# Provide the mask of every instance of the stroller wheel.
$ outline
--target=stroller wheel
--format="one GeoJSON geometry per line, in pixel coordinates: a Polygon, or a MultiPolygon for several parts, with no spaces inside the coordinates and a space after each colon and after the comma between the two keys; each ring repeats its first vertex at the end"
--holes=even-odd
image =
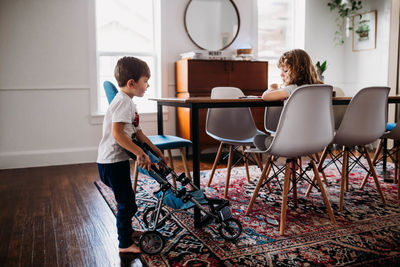
{"type": "MultiPolygon", "coordinates": [[[[156,211],[156,207],[152,206],[152,207],[147,208],[143,215],[143,221],[147,229],[151,228],[152,226],[155,222],[157,212],[156,211]]],[[[161,228],[165,223],[167,213],[165,209],[161,208],[159,220],[155,229],[161,228]]]]}
{"type": "Polygon", "coordinates": [[[163,236],[158,232],[156,231],[147,231],[140,237],[139,244],[141,250],[147,254],[151,254],[151,255],[160,253],[163,249],[165,245],[165,241],[163,236]]]}
{"type": "Polygon", "coordinates": [[[237,239],[240,235],[242,231],[242,226],[239,220],[234,218],[230,218],[222,222],[221,223],[219,227],[219,232],[222,237],[226,240],[233,240],[237,239]]]}

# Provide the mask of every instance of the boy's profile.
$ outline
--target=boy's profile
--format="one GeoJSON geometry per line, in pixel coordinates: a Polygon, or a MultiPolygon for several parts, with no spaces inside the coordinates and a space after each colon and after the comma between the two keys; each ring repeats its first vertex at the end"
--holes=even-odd
{"type": "Polygon", "coordinates": [[[151,165],[151,161],[141,148],[131,141],[132,136],[142,143],[146,143],[165,161],[163,154],[147,137],[142,131],[139,122],[139,116],[137,112],[136,106],[132,100],[133,97],[142,97],[149,86],[148,81],[150,77],[150,72],[149,68],[145,62],[139,59],[132,57],[124,57],[119,59],[114,70],[114,74],[120,89],[111,103],[104,117],[103,126],[103,135],[99,145],[97,163],[100,177],[103,183],[112,188],[117,204],[117,226],[120,252],[141,253],[140,248],[135,244],[133,240],[138,238],[142,233],[138,231],[133,231],[131,223],[132,218],[137,210],[135,195],[133,191],[131,182],[129,157],[124,149],[128,150],[136,155],[139,166],[145,169],[149,169],[151,165]]]}

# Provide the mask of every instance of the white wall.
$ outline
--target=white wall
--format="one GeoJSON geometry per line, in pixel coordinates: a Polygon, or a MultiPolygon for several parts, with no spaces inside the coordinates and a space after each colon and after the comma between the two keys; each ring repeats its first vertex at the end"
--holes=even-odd
{"type": "Polygon", "coordinates": [[[327,70],[324,74],[324,82],[335,86],[342,87],[343,73],[342,67],[344,64],[343,54],[345,49],[341,46],[337,46],[333,43],[334,33],[336,31],[335,14],[329,11],[329,7],[327,5],[328,0],[306,0],[305,25],[305,44],[304,48],[310,55],[314,63],[318,61],[322,62],[327,59],[327,70]]]}
{"type": "MultiPolygon", "coordinates": [[[[14,1],[0,1],[0,131],[0,169],[9,168],[92,162],[96,160],[98,143],[101,137],[101,124],[96,123],[96,117],[92,116],[90,106],[90,76],[94,68],[92,59],[95,52],[89,29],[92,0],[82,1],[40,0],[18,0],[14,1]]],[[[162,80],[163,96],[175,96],[175,73],[174,64],[180,53],[197,49],[186,35],[183,23],[184,10],[188,1],[176,0],[162,0],[161,4],[162,8],[162,80]]],[[[251,14],[252,6],[249,1],[240,1],[237,6],[241,13],[241,31],[232,49],[239,47],[242,42],[251,43],[248,33],[254,33],[251,14]]],[[[156,116],[142,116],[142,126],[146,134],[156,134],[156,116]]],[[[175,134],[175,122],[173,109],[169,109],[165,123],[165,133],[175,134]]]]}
{"type": "Polygon", "coordinates": [[[0,1],[0,56],[1,60],[0,69],[0,168],[5,168],[59,164],[89,161],[95,157],[97,143],[100,137],[101,125],[90,125],[88,75],[89,71],[88,56],[88,48],[87,5],[77,1],[60,1],[44,0],[38,1],[20,0],[18,1],[0,1]]]}
{"type": "Polygon", "coordinates": [[[327,60],[328,66],[325,74],[325,82],[341,88],[347,96],[352,96],[363,87],[377,85],[388,85],[389,43],[391,0],[364,0],[362,12],[377,10],[377,30],[376,49],[352,52],[352,35],[345,39],[345,43],[341,46],[337,46],[332,42],[336,28],[335,18],[336,18],[337,11],[330,12],[327,6],[328,0],[306,0],[306,17],[305,50],[309,52],[314,62],[319,61],[327,60]]]}
{"type": "Polygon", "coordinates": [[[364,87],[376,85],[388,85],[388,59],[389,61],[390,16],[391,0],[385,0],[381,1],[367,0],[363,5],[363,11],[368,11],[377,10],[377,26],[376,49],[353,52],[352,49],[352,41],[351,37],[347,39],[344,48],[344,56],[345,62],[343,70],[344,74],[343,88],[349,95],[353,95],[360,89],[364,87]]]}
{"type": "MultiPolygon", "coordinates": [[[[91,76],[95,67],[92,59],[95,52],[90,31],[90,7],[93,0],[79,1],[44,0],[0,1],[0,169],[22,167],[91,162],[95,161],[97,154],[97,146],[101,136],[101,126],[91,112],[90,97],[91,76]]],[[[385,51],[386,41],[381,42],[385,37],[379,34],[385,34],[385,24],[378,25],[378,46],[376,51],[354,55],[348,51],[347,43],[344,47],[335,48],[332,43],[334,28],[334,16],[326,6],[327,0],[306,0],[305,47],[314,60],[328,60],[328,68],[325,82],[340,86],[362,84],[363,77],[351,73],[361,63],[368,73],[380,72],[373,81],[384,82],[387,75],[387,55],[385,51]]],[[[162,0],[162,93],[164,97],[175,97],[175,69],[174,62],[179,59],[180,53],[198,49],[186,35],[183,22],[184,11],[188,0],[162,0]]],[[[238,37],[229,49],[233,51],[238,48],[251,46],[257,50],[257,26],[256,0],[234,1],[240,13],[240,29],[238,37]]],[[[156,134],[156,116],[142,116],[142,126],[146,134],[156,134]]],[[[173,107],[166,113],[165,132],[171,134],[175,133],[175,117],[173,107]]],[[[381,20],[381,13],[389,12],[388,0],[376,1],[374,8],[378,9],[378,23],[387,21],[387,17],[381,20]],[[381,6],[378,2],[385,2],[381,6]]],[[[368,0],[372,6],[374,1],[368,0]]]]}

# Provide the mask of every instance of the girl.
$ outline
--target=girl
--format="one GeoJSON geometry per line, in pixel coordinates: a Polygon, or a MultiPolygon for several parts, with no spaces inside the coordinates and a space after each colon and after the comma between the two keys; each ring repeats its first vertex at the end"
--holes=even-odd
{"type": "Polygon", "coordinates": [[[281,71],[281,77],[283,82],[283,86],[279,89],[277,84],[271,84],[271,88],[265,91],[262,96],[262,99],[266,101],[273,101],[284,100],[288,98],[294,91],[298,87],[305,84],[321,84],[323,83],[319,80],[310,56],[303,50],[299,49],[295,49],[286,52],[281,56],[278,62],[278,67],[281,71]]]}

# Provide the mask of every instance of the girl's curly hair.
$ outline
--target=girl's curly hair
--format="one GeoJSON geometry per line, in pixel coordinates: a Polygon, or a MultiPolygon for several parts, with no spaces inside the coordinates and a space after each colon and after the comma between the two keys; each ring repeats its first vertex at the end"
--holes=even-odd
{"type": "Polygon", "coordinates": [[[289,69],[289,81],[287,85],[291,84],[295,84],[299,86],[306,84],[322,84],[318,77],[310,56],[308,55],[306,51],[299,49],[295,49],[286,52],[281,56],[278,62],[278,67],[281,68],[285,66],[289,69]]]}

